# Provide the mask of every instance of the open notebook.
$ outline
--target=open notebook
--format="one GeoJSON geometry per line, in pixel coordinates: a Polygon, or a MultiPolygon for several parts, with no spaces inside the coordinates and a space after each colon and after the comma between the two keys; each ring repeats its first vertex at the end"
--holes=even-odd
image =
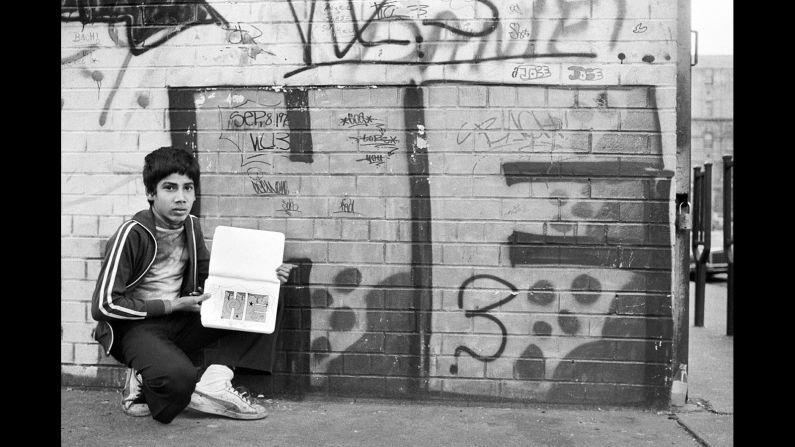
{"type": "Polygon", "coordinates": [[[217,226],[214,233],[209,268],[209,275],[205,283],[204,292],[213,294],[210,298],[201,303],[201,324],[206,327],[264,333],[274,333],[280,286],[275,270],[282,264],[285,238],[284,233],[222,226],[217,226]]]}

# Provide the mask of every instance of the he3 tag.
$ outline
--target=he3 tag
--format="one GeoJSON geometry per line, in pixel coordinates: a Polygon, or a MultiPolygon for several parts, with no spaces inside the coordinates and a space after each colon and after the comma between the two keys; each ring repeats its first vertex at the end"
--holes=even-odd
{"type": "Polygon", "coordinates": [[[283,233],[224,226],[218,226],[214,232],[209,270],[209,275],[205,282],[204,291],[212,295],[201,305],[201,323],[205,327],[251,332],[274,333],[281,284],[276,274],[276,270],[282,263],[285,237],[283,233]]]}

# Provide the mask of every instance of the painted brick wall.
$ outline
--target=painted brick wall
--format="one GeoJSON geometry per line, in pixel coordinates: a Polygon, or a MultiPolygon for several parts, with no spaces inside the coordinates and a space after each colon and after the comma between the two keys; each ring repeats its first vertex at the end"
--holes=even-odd
{"type": "Polygon", "coordinates": [[[672,191],[675,164],[676,2],[668,0],[346,2],[342,1],[269,1],[163,2],[142,9],[96,2],[93,9],[80,2],[62,2],[62,369],[65,384],[119,384],[123,368],[101,354],[91,337],[90,299],[105,241],[122,221],[147,205],[139,172],[145,154],[161,145],[176,145],[196,153],[203,171],[198,213],[209,238],[218,224],[281,231],[287,235],[285,258],[300,265],[299,276],[285,291],[286,310],[274,383],[277,390],[352,395],[590,403],[659,404],[667,399],[671,363],[672,191]],[[113,24],[124,15],[136,16],[136,26],[113,24]]]}

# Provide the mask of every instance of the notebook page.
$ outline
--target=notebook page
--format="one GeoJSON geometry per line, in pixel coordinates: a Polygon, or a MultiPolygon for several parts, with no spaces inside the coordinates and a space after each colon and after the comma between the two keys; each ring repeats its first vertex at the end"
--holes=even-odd
{"type": "Polygon", "coordinates": [[[252,281],[260,281],[279,282],[275,271],[282,263],[285,237],[283,233],[224,226],[218,226],[215,231],[213,239],[209,269],[209,276],[213,277],[236,278],[252,281]]]}

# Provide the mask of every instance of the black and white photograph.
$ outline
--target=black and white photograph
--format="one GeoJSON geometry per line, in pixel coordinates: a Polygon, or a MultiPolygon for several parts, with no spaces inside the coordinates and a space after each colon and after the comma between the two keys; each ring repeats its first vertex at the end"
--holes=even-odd
{"type": "Polygon", "coordinates": [[[60,434],[62,447],[123,447],[608,446],[734,446],[734,1],[714,0],[60,0],[60,434]]]}

